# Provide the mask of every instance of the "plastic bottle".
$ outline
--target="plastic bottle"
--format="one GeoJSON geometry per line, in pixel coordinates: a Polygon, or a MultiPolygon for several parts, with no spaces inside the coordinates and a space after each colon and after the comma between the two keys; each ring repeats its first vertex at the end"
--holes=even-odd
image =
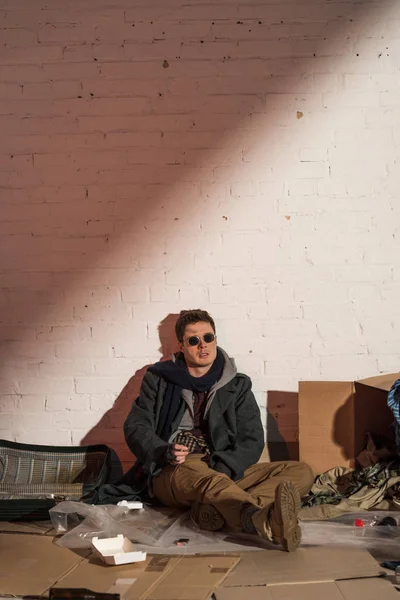
{"type": "Polygon", "coordinates": [[[369,517],[370,516],[362,518],[356,518],[353,523],[353,525],[356,531],[356,535],[361,537],[365,535],[368,528],[369,527],[375,526],[379,523],[379,519],[373,516],[369,517]]]}
{"type": "MultiPolygon", "coordinates": [[[[385,532],[390,535],[394,534],[388,532],[394,532],[395,528],[400,526],[400,515],[390,516],[389,515],[384,517],[373,513],[370,515],[363,515],[362,518],[356,518],[353,522],[353,526],[355,529],[355,535],[359,537],[374,535],[373,533],[367,534],[371,527],[378,527],[380,533],[385,535],[385,532]]],[[[376,534],[379,535],[377,529],[376,534]]]]}
{"type": "Polygon", "coordinates": [[[379,526],[400,527],[400,514],[386,515],[388,516],[383,517],[379,515],[371,513],[371,515],[364,516],[364,515],[360,518],[356,518],[353,522],[353,526],[359,528],[373,526],[379,526]]]}

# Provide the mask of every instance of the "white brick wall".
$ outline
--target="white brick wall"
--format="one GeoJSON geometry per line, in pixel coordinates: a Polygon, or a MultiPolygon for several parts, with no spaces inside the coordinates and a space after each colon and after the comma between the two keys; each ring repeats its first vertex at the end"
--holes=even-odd
{"type": "MultiPolygon", "coordinates": [[[[272,390],[296,391],[298,379],[353,379],[399,369],[400,356],[399,299],[400,262],[399,205],[400,76],[398,71],[400,6],[383,0],[369,3],[259,0],[253,2],[225,0],[216,4],[177,0],[141,2],[86,0],[78,11],[59,0],[47,8],[29,0],[4,1],[1,8],[0,107],[1,292],[0,437],[32,442],[69,444],[107,442],[129,462],[120,427],[138,390],[144,367],[175,348],[163,319],[183,308],[204,307],[216,317],[220,344],[237,358],[238,367],[253,376],[255,393],[265,416],[267,393],[272,390]]],[[[274,407],[281,433],[290,441],[296,438],[294,407],[274,407]]]]}

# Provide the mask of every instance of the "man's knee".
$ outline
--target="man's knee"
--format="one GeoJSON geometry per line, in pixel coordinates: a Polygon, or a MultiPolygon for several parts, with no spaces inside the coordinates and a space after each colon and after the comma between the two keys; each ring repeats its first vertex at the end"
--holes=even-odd
{"type": "Polygon", "coordinates": [[[313,472],[311,468],[307,463],[303,462],[297,462],[297,467],[296,467],[298,474],[299,479],[301,483],[301,491],[302,495],[307,494],[311,488],[314,482],[314,476],[313,472]]]}

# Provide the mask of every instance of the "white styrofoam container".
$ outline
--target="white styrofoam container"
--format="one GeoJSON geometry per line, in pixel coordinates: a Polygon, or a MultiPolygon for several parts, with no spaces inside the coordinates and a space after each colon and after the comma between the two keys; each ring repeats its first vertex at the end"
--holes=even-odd
{"type": "Polygon", "coordinates": [[[127,507],[130,511],[131,510],[143,509],[143,503],[138,501],[128,501],[124,500],[117,503],[117,506],[127,507]]]}
{"type": "Polygon", "coordinates": [[[120,534],[115,537],[109,538],[100,538],[96,537],[92,538],[92,546],[95,552],[106,564],[113,565],[119,565],[136,562],[140,562],[146,560],[147,553],[145,552],[137,551],[135,546],[131,542],[130,540],[121,534],[120,534]]]}

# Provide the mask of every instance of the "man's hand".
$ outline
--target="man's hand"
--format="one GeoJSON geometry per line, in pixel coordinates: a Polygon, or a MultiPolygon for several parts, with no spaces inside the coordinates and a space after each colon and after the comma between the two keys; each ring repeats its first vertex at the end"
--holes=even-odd
{"type": "Polygon", "coordinates": [[[188,454],[189,450],[186,446],[179,444],[171,444],[168,449],[167,454],[167,459],[170,464],[182,464],[185,460],[188,454]]]}

